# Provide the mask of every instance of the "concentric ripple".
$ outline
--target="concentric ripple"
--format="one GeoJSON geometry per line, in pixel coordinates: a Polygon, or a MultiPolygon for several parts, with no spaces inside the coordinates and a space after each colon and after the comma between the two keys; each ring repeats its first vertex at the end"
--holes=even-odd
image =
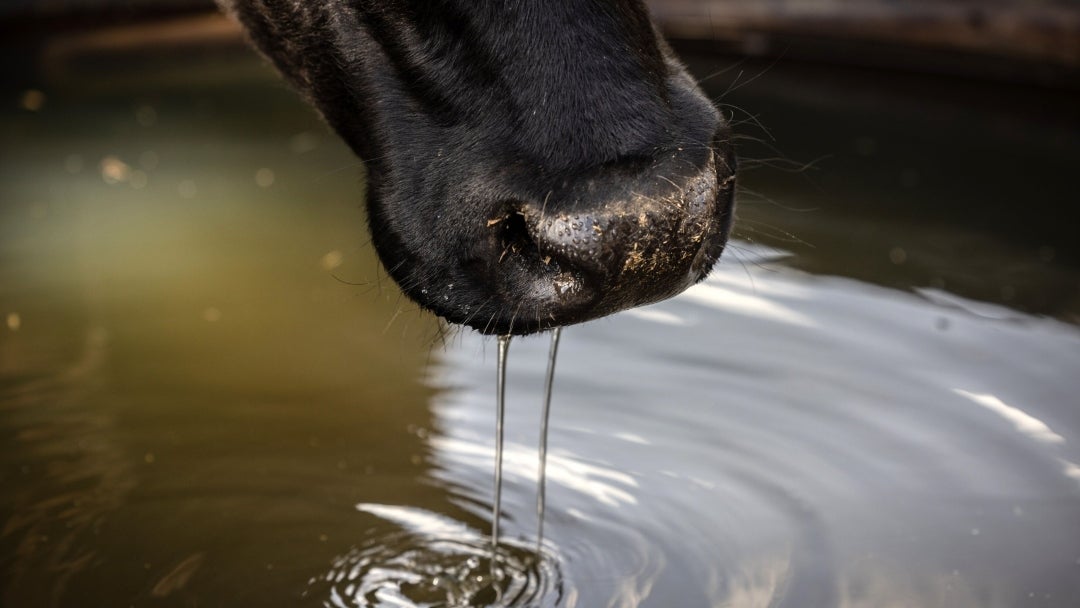
{"type": "MultiPolygon", "coordinates": [[[[1080,331],[1072,325],[934,291],[898,292],[843,279],[809,275],[780,266],[784,253],[736,242],[743,263],[776,268],[759,281],[737,264],[721,264],[708,279],[677,298],[606,321],[567,329],[560,352],[552,409],[545,539],[559,550],[567,606],[797,608],[908,606],[1077,606],[1080,538],[1076,524],[1080,474],[1075,402],[1080,331]]],[[[478,518],[487,515],[492,457],[494,362],[481,337],[465,335],[459,347],[442,353],[429,381],[436,390],[433,431],[428,437],[433,481],[467,498],[478,518]]],[[[516,340],[508,365],[503,511],[508,517],[507,536],[529,537],[535,529],[536,450],[547,340],[516,340]]]]}
{"type": "Polygon", "coordinates": [[[528,607],[558,604],[561,579],[557,557],[546,546],[539,555],[535,545],[525,545],[512,539],[501,541],[493,568],[489,536],[443,515],[409,507],[360,503],[356,508],[394,525],[395,530],[385,534],[375,533],[348,552],[336,558],[327,572],[310,580],[303,596],[322,600],[322,606],[334,608],[374,607],[456,608],[485,606],[528,607]]]}

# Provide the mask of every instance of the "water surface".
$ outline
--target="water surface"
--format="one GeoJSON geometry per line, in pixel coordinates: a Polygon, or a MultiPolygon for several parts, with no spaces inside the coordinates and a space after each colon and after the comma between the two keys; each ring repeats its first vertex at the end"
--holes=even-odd
{"type": "MultiPolygon", "coordinates": [[[[1080,132],[1061,94],[966,83],[780,64],[742,88],[761,69],[745,65],[708,81],[739,121],[739,131],[768,145],[746,143],[739,229],[727,255],[707,281],[674,300],[564,331],[552,414],[544,548],[534,554],[536,451],[547,340],[515,339],[510,352],[501,567],[503,600],[531,606],[867,606],[1074,606],[1080,603],[1080,306],[1073,177],[1080,132]]],[[[42,73],[5,90],[0,198],[0,604],[14,606],[444,606],[449,600],[483,605],[490,590],[466,575],[487,572],[494,425],[495,341],[446,329],[402,299],[378,268],[364,228],[362,168],[316,118],[248,52],[219,49],[206,58],[143,54],[128,66],[82,58],[77,70],[42,73]]],[[[702,76],[731,63],[698,56],[691,63],[702,76]]]]}

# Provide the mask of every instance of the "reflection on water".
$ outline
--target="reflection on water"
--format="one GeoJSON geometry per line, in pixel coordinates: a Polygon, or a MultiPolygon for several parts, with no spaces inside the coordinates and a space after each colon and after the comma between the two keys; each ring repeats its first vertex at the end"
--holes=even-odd
{"type": "MultiPolygon", "coordinates": [[[[820,278],[784,270],[771,253],[742,244],[745,262],[770,268],[768,279],[726,263],[704,283],[672,301],[566,333],[552,429],[552,464],[549,537],[576,581],[618,572],[625,581],[649,580],[658,597],[697,597],[690,605],[845,606],[920,605],[1013,606],[1032,592],[1041,599],[1033,605],[1070,605],[1080,564],[1080,488],[1075,477],[1076,439],[1062,432],[1075,417],[1075,376],[1080,333],[1074,326],[999,310],[991,317],[847,280],[820,278]],[[649,538],[641,548],[641,522],[648,522],[649,538]],[[646,563],[621,563],[636,552],[646,563]],[[597,538],[603,539],[603,556],[594,554],[597,538]]],[[[434,473],[480,502],[487,491],[480,483],[490,469],[490,360],[483,361],[483,341],[468,336],[442,359],[435,412],[445,438],[431,440],[445,466],[434,473]]],[[[523,539],[531,534],[531,522],[513,518],[527,514],[535,480],[531,449],[544,344],[523,339],[517,343],[519,358],[532,358],[511,376],[507,511],[523,539]]],[[[579,588],[584,605],[595,605],[620,592],[616,582],[579,588]]]]}
{"type": "Polygon", "coordinates": [[[779,140],[837,156],[814,172],[748,171],[738,238],[712,277],[674,300],[565,331],[554,390],[543,551],[535,557],[538,432],[548,343],[542,338],[515,340],[509,367],[501,551],[491,586],[487,531],[491,526],[496,344],[472,334],[444,331],[398,296],[374,262],[361,211],[362,171],[344,147],[250,55],[225,53],[211,63],[141,60],[128,73],[83,64],[64,78],[9,90],[0,125],[0,484],[0,604],[7,606],[452,606],[489,604],[579,607],[1076,606],[1080,597],[1080,333],[1076,325],[1080,279],[1067,208],[1078,130],[1051,117],[1016,111],[1016,91],[999,94],[1003,105],[984,109],[935,93],[921,106],[915,89],[886,105],[859,79],[779,67],[725,101],[758,109],[779,140]],[[1001,166],[1023,167],[1032,208],[1015,220],[1017,182],[1001,166]]]}

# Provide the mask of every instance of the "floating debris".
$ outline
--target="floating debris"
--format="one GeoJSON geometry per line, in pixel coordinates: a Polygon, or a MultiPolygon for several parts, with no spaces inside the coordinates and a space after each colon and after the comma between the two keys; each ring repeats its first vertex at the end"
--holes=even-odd
{"type": "Polygon", "coordinates": [[[42,91],[35,89],[27,89],[22,95],[20,101],[20,105],[23,109],[34,112],[39,111],[43,106],[46,100],[46,96],[42,91]]]}
{"type": "Polygon", "coordinates": [[[259,168],[255,174],[255,183],[260,187],[267,188],[273,185],[275,181],[275,174],[270,168],[259,168]]]}
{"type": "Polygon", "coordinates": [[[178,185],[178,193],[182,198],[191,199],[196,197],[198,193],[198,188],[193,180],[183,180],[178,185]]]}
{"type": "Polygon", "coordinates": [[[342,252],[338,250],[331,250],[322,257],[320,261],[320,266],[325,270],[330,271],[335,269],[342,265],[344,256],[342,252]]]}
{"type": "Polygon", "coordinates": [[[117,156],[111,155],[103,157],[99,164],[102,177],[106,183],[111,185],[125,182],[129,179],[131,172],[131,167],[117,156]]]}

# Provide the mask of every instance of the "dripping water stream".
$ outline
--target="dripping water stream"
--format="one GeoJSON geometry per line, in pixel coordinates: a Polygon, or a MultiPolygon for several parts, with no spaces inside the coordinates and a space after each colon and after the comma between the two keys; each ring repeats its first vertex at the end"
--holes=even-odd
{"type": "Polygon", "coordinates": [[[504,444],[505,398],[505,384],[507,356],[511,335],[502,335],[498,339],[497,381],[496,383],[497,401],[495,469],[494,474],[494,491],[492,521],[491,550],[491,573],[492,579],[497,581],[497,567],[499,528],[501,506],[502,472],[504,444]]]}
{"type": "Polygon", "coordinates": [[[545,378],[544,401],[541,419],[540,436],[538,455],[539,461],[537,499],[537,554],[541,553],[543,542],[543,534],[546,491],[546,464],[548,437],[548,429],[557,351],[562,327],[556,327],[552,332],[546,373],[545,378]]]}
{"type": "MultiPolygon", "coordinates": [[[[505,335],[498,338],[497,380],[496,385],[497,400],[494,484],[491,542],[491,576],[496,582],[498,577],[497,566],[501,510],[502,476],[504,449],[504,440],[506,377],[507,358],[511,336],[505,335]]],[[[536,551],[538,559],[542,555],[546,488],[546,465],[549,423],[554,379],[554,373],[561,330],[558,326],[551,333],[551,340],[546,371],[538,453],[538,473],[536,511],[537,523],[536,551]]]]}

